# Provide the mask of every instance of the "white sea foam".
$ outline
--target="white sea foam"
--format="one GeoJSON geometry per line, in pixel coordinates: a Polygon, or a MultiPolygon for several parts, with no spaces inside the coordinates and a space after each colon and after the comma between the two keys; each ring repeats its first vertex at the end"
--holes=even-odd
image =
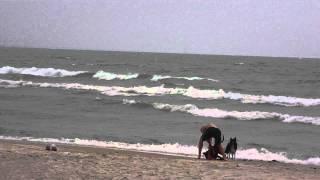
{"type": "Polygon", "coordinates": [[[95,78],[106,80],[115,80],[113,79],[125,80],[137,78],[140,75],[137,73],[121,74],[116,74],[108,72],[105,72],[101,70],[99,71],[92,76],[95,78]]]}
{"type": "MultiPolygon", "coordinates": [[[[77,83],[34,83],[30,82],[16,81],[22,85],[29,85],[43,87],[54,87],[70,89],[96,90],[106,95],[113,95],[135,96],[142,95],[151,96],[174,95],[180,95],[187,96],[193,98],[206,99],[210,100],[217,99],[228,99],[240,101],[243,103],[254,103],[252,104],[261,103],[266,103],[279,105],[286,106],[315,106],[320,105],[320,99],[303,98],[282,96],[277,96],[271,95],[267,96],[261,95],[253,95],[236,93],[230,92],[226,92],[222,89],[218,90],[207,90],[197,89],[191,86],[188,88],[167,88],[162,85],[153,87],[142,86],[126,87],[113,86],[109,87],[107,86],[103,86],[85,85],[77,83]]],[[[0,83],[5,81],[8,83],[9,81],[0,79],[0,83]]],[[[9,82],[14,84],[17,82],[11,81],[9,82]]]]}
{"type": "Polygon", "coordinates": [[[269,96],[261,95],[253,95],[237,93],[230,92],[226,92],[222,89],[216,90],[208,90],[198,89],[191,86],[188,88],[166,88],[162,85],[163,86],[152,87],[140,86],[132,87],[130,91],[132,90],[137,93],[142,93],[142,94],[151,96],[154,95],[168,95],[166,94],[175,95],[181,95],[194,98],[203,99],[213,100],[218,99],[228,99],[240,101],[243,103],[260,104],[265,103],[278,105],[285,106],[315,106],[320,105],[320,99],[304,98],[281,96],[267,95],[269,96]]]}
{"type": "Polygon", "coordinates": [[[86,71],[68,71],[63,69],[45,68],[39,68],[35,67],[27,68],[17,68],[9,66],[5,66],[0,68],[0,74],[20,74],[37,76],[48,77],[58,77],[73,76],[78,75],[84,73],[86,73],[86,71]]]}
{"type": "MultiPolygon", "coordinates": [[[[138,78],[139,74],[137,73],[119,74],[112,73],[110,72],[106,72],[101,70],[92,76],[95,78],[106,80],[112,80],[116,79],[125,80],[131,79],[138,78]]],[[[218,80],[208,78],[194,77],[178,77],[166,75],[153,75],[153,77],[149,80],[154,81],[158,81],[164,79],[183,79],[191,81],[198,80],[206,80],[216,82],[218,82],[218,80]]]]}
{"type": "MultiPolygon", "coordinates": [[[[0,139],[13,140],[23,140],[37,142],[59,143],[68,144],[81,145],[102,147],[123,149],[126,150],[140,151],[145,152],[172,155],[186,156],[189,157],[196,158],[198,150],[196,146],[188,145],[183,145],[178,143],[170,144],[142,144],[138,143],[136,144],[132,144],[120,142],[106,141],[102,141],[83,139],[76,138],[72,139],[60,138],[62,139],[46,138],[20,137],[4,136],[0,136],[0,139]]],[[[280,162],[289,163],[301,164],[306,165],[315,165],[320,166],[320,157],[312,157],[304,160],[298,159],[290,159],[287,157],[285,152],[271,152],[264,148],[261,148],[260,150],[252,148],[253,149],[241,149],[240,147],[236,154],[237,159],[255,160],[270,161],[275,160],[280,162]]]]}
{"type": "Polygon", "coordinates": [[[284,96],[266,95],[268,96],[262,95],[255,95],[245,94],[230,92],[225,92],[225,91],[221,89],[217,90],[207,90],[197,89],[191,86],[188,89],[180,90],[182,96],[183,95],[194,98],[211,99],[228,99],[241,101],[242,103],[259,104],[265,103],[278,105],[285,106],[315,106],[320,105],[320,99],[318,98],[314,99],[310,98],[304,98],[294,97],[284,96]]]}
{"type": "MultiPolygon", "coordinates": [[[[283,114],[272,112],[249,111],[245,112],[235,111],[227,111],[214,108],[210,108],[200,109],[196,106],[191,104],[183,105],[171,105],[169,104],[153,103],[154,108],[172,111],[177,111],[189,113],[196,116],[208,117],[219,118],[232,118],[240,120],[246,120],[269,119],[279,119],[286,123],[290,123],[297,122],[316,125],[320,125],[320,117],[293,116],[288,114],[283,114]]],[[[30,81],[23,81],[1,80],[0,78],[0,87],[14,87],[21,86],[42,87],[44,88],[49,87],[70,89],[93,90],[105,95],[112,96],[137,96],[142,94],[150,96],[160,95],[167,94],[173,94],[184,93],[185,89],[174,88],[176,89],[164,88],[163,86],[155,87],[151,88],[143,86],[126,88],[117,86],[103,86],[85,85],[77,83],[34,83],[30,81]]],[[[133,102],[129,102],[132,104],[133,102]]]]}
{"type": "Polygon", "coordinates": [[[279,105],[286,106],[313,106],[320,105],[320,99],[312,99],[292,97],[280,96],[275,96],[271,95],[267,96],[253,95],[244,94],[228,92],[226,93],[223,89],[215,90],[205,90],[197,89],[191,86],[188,88],[166,88],[162,85],[163,86],[152,87],[140,86],[132,87],[126,90],[133,91],[138,94],[142,94],[151,96],[156,95],[181,95],[190,97],[194,98],[214,100],[212,99],[224,99],[239,100],[243,103],[251,103],[255,104],[260,103],[266,103],[279,105]]]}
{"type": "MultiPolygon", "coordinates": [[[[278,119],[286,123],[291,123],[296,122],[316,125],[320,125],[320,117],[293,116],[288,114],[284,114],[273,112],[250,111],[227,111],[215,108],[209,108],[201,109],[197,107],[198,106],[192,104],[180,105],[175,105],[159,103],[153,103],[152,105],[155,109],[171,111],[172,112],[178,111],[179,112],[183,112],[191,114],[195,116],[207,117],[218,118],[231,118],[239,120],[248,120],[271,119],[278,119]]],[[[124,99],[123,102],[125,104],[135,104],[139,103],[134,100],[130,100],[124,99]]]]}
{"type": "Polygon", "coordinates": [[[36,83],[29,81],[25,81],[19,80],[21,81],[4,80],[0,79],[0,87],[11,86],[17,86],[15,87],[24,86],[34,87],[49,88],[58,88],[69,89],[84,90],[88,90],[88,91],[92,90],[100,92],[102,94],[110,96],[115,96],[119,95],[124,96],[136,96],[139,94],[131,93],[126,93],[128,88],[126,88],[115,86],[103,86],[85,85],[77,83],[36,83]]]}
{"type": "MultiPolygon", "coordinates": [[[[93,78],[96,78],[106,80],[115,80],[113,79],[125,80],[134,79],[139,77],[139,74],[137,73],[119,74],[111,73],[112,72],[107,72],[100,70],[93,75],[93,78]]],[[[153,77],[149,80],[154,81],[158,81],[164,79],[183,79],[191,81],[198,80],[206,80],[216,82],[218,82],[218,80],[208,78],[194,77],[178,77],[166,75],[153,75],[153,77]]]]}
{"type": "Polygon", "coordinates": [[[262,95],[254,95],[235,93],[232,92],[228,92],[223,94],[224,98],[235,100],[239,100],[243,103],[252,103],[250,104],[266,103],[279,105],[286,106],[315,106],[320,105],[320,99],[318,98],[314,99],[310,98],[302,98],[296,97],[284,96],[266,95],[268,96],[262,95]]]}
{"type": "Polygon", "coordinates": [[[158,81],[164,79],[183,79],[191,81],[196,80],[206,80],[215,82],[219,82],[219,80],[217,80],[209,78],[193,77],[178,77],[166,75],[153,75],[152,79],[150,80],[153,81],[158,81]]]}
{"type": "Polygon", "coordinates": [[[249,149],[241,149],[236,152],[236,157],[239,159],[255,160],[270,161],[275,160],[280,162],[289,163],[299,164],[308,165],[313,165],[320,166],[320,157],[312,157],[304,160],[298,159],[289,159],[286,154],[285,152],[271,152],[268,150],[264,148],[261,148],[260,150],[253,148],[249,149]]]}
{"type": "Polygon", "coordinates": [[[138,103],[134,100],[123,99],[123,104],[135,104],[138,103]]]}

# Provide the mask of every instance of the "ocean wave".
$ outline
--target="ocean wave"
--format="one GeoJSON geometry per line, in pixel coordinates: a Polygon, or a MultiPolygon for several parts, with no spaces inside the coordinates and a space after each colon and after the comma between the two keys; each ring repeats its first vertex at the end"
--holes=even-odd
{"type": "Polygon", "coordinates": [[[168,88],[164,87],[164,85],[152,87],[142,86],[127,87],[111,86],[103,86],[85,85],[77,83],[36,83],[24,81],[19,81],[1,80],[0,78],[0,83],[18,84],[31,86],[48,87],[53,87],[71,89],[95,90],[103,93],[101,94],[116,96],[114,95],[135,96],[143,95],[150,96],[177,95],[181,95],[193,98],[202,99],[212,100],[217,99],[228,99],[235,100],[239,101],[243,103],[252,103],[250,104],[264,103],[285,106],[303,106],[307,107],[320,105],[320,99],[303,98],[282,96],[277,96],[271,95],[267,96],[261,95],[254,95],[226,92],[222,89],[216,90],[207,90],[197,89],[191,86],[188,88],[168,88]]]}
{"type": "Polygon", "coordinates": [[[236,93],[230,92],[226,92],[228,93],[224,93],[223,97],[227,99],[236,100],[238,100],[242,102],[242,103],[259,104],[265,103],[278,105],[290,107],[291,106],[307,106],[305,107],[311,106],[315,106],[320,105],[320,99],[318,98],[315,99],[311,98],[304,98],[285,96],[265,95],[253,95],[236,93]]]}
{"type": "MultiPolygon", "coordinates": [[[[119,149],[153,153],[171,155],[184,156],[193,158],[197,158],[197,153],[198,151],[197,146],[187,145],[183,145],[178,143],[170,144],[142,144],[138,143],[136,144],[132,144],[120,142],[106,141],[102,141],[76,138],[74,139],[60,138],[62,139],[48,138],[44,138],[22,137],[4,136],[0,136],[0,139],[11,140],[22,140],[34,142],[57,143],[77,145],[94,146],[98,147],[115,148],[119,149]]],[[[237,159],[250,160],[275,161],[298,164],[307,165],[313,165],[320,166],[320,157],[311,157],[307,159],[303,160],[299,159],[292,159],[288,158],[285,152],[272,152],[264,148],[258,149],[253,148],[247,149],[240,148],[236,153],[237,159]]]]}
{"type": "Polygon", "coordinates": [[[261,148],[260,150],[253,148],[249,148],[251,149],[240,149],[240,150],[236,152],[236,156],[238,159],[251,160],[273,161],[277,161],[287,163],[299,164],[306,165],[313,165],[320,166],[320,157],[311,157],[307,159],[303,160],[299,159],[292,158],[294,159],[289,159],[286,154],[288,153],[284,152],[272,152],[264,148],[261,148]]]}
{"type": "MultiPolygon", "coordinates": [[[[159,96],[167,94],[171,94],[170,89],[166,88],[162,85],[162,86],[153,87],[139,86],[130,87],[110,86],[106,86],[86,85],[78,83],[38,83],[30,81],[26,81],[20,80],[21,81],[8,80],[0,79],[0,85],[1,87],[10,86],[16,86],[14,87],[25,86],[34,87],[51,88],[75,89],[78,90],[94,90],[99,92],[102,94],[111,96],[115,96],[119,95],[124,96],[137,96],[141,95],[152,96],[159,96]]],[[[176,90],[179,91],[179,89],[176,90]]]]}
{"type": "Polygon", "coordinates": [[[182,79],[191,81],[196,80],[206,80],[215,82],[219,82],[219,80],[217,80],[209,78],[193,77],[178,77],[166,75],[153,75],[152,79],[150,80],[153,81],[157,81],[165,79],[182,79]]]}
{"type": "Polygon", "coordinates": [[[29,75],[47,77],[56,77],[75,76],[83,73],[87,73],[87,71],[68,71],[63,69],[45,68],[39,68],[35,67],[27,68],[17,68],[9,66],[5,66],[0,68],[0,74],[18,74],[29,75]]]}
{"type": "Polygon", "coordinates": [[[198,89],[191,86],[190,87],[186,89],[176,88],[175,90],[171,90],[171,94],[175,93],[194,98],[205,99],[211,100],[214,99],[225,99],[236,100],[246,104],[271,104],[290,107],[291,106],[315,106],[320,105],[320,99],[318,98],[315,99],[311,98],[303,98],[286,96],[264,95],[255,95],[245,94],[230,92],[226,92],[222,89],[217,90],[211,89],[203,90],[205,89],[198,89]]]}
{"type": "Polygon", "coordinates": [[[191,81],[198,80],[206,80],[216,82],[218,82],[218,80],[208,78],[194,77],[178,77],[166,75],[157,75],[141,74],[135,73],[121,74],[117,74],[100,70],[96,73],[95,73],[93,77],[96,78],[106,80],[112,80],[117,79],[122,80],[126,80],[138,78],[144,79],[147,78],[152,78],[149,80],[154,81],[158,81],[164,79],[183,79],[191,81]]]}
{"type": "Polygon", "coordinates": [[[271,104],[290,107],[293,106],[306,106],[304,107],[312,106],[316,106],[320,105],[320,99],[304,98],[295,97],[281,96],[267,95],[269,96],[261,95],[255,95],[236,93],[230,92],[226,92],[222,89],[216,90],[210,90],[198,89],[191,86],[187,88],[165,88],[163,84],[162,86],[151,87],[141,86],[131,87],[129,91],[150,96],[157,95],[181,95],[193,98],[202,99],[212,100],[219,99],[228,99],[235,100],[239,101],[243,103],[258,104],[271,104]]]}
{"type": "Polygon", "coordinates": [[[163,86],[151,87],[141,86],[133,87],[129,90],[138,94],[142,94],[151,96],[154,95],[181,95],[193,98],[213,100],[218,99],[228,99],[240,101],[243,103],[260,104],[271,104],[285,106],[307,106],[305,107],[311,106],[315,106],[320,105],[320,99],[303,98],[283,96],[278,96],[270,95],[266,96],[262,95],[253,95],[236,93],[230,92],[226,92],[222,89],[216,90],[207,90],[197,89],[191,86],[188,88],[166,88],[162,85],[163,86]]]}
{"type": "Polygon", "coordinates": [[[122,101],[123,104],[129,104],[129,105],[133,104],[142,108],[151,107],[153,106],[149,104],[144,102],[132,100],[124,99],[122,101]]]}
{"type": "Polygon", "coordinates": [[[107,72],[105,72],[101,70],[99,71],[93,75],[93,78],[96,78],[104,80],[112,80],[116,79],[123,80],[127,80],[136,78],[140,75],[137,73],[122,74],[118,74],[107,72]]]}
{"type": "MultiPolygon", "coordinates": [[[[177,111],[189,113],[196,116],[208,117],[219,118],[232,118],[240,120],[246,120],[269,119],[279,119],[286,123],[291,123],[296,122],[316,125],[320,125],[320,117],[293,116],[288,114],[283,114],[272,112],[248,111],[249,112],[231,111],[226,111],[214,108],[209,108],[201,109],[196,106],[191,104],[183,105],[174,105],[157,103],[153,103],[152,106],[157,109],[171,111],[177,111]]],[[[140,87],[128,87],[130,88],[115,86],[103,86],[85,85],[77,83],[36,83],[29,81],[23,81],[1,80],[0,78],[0,87],[14,87],[25,86],[46,88],[50,87],[57,88],[81,90],[96,91],[100,92],[102,94],[110,96],[133,96],[146,95],[151,96],[167,94],[171,94],[172,92],[162,86],[153,88],[149,88],[144,86],[140,87]]],[[[126,103],[134,104],[137,102],[128,99],[126,103]]],[[[183,88],[181,91],[184,92],[183,88]]]]}
{"type": "MultiPolygon", "coordinates": [[[[205,117],[220,118],[227,119],[231,118],[239,120],[247,120],[278,119],[286,123],[302,123],[316,125],[320,125],[320,117],[293,116],[288,114],[284,114],[273,112],[250,111],[227,111],[215,108],[207,108],[201,109],[196,106],[192,104],[180,105],[175,105],[159,103],[153,103],[149,105],[158,110],[163,110],[173,112],[183,112],[191,114],[195,116],[205,117]]],[[[123,104],[139,104],[142,102],[137,102],[134,100],[123,99],[123,104]]]]}

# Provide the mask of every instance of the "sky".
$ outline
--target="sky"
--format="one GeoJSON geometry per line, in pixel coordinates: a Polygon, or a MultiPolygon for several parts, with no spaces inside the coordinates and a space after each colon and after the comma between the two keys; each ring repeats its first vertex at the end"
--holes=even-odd
{"type": "Polygon", "coordinates": [[[0,0],[0,46],[37,47],[42,48],[79,49],[123,51],[156,52],[239,55],[285,57],[315,57],[320,58],[320,0],[314,0],[174,0],[0,0]]]}

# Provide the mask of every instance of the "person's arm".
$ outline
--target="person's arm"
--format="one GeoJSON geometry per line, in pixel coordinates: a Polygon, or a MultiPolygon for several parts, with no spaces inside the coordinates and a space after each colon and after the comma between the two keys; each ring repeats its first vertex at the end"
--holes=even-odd
{"type": "Polygon", "coordinates": [[[201,154],[203,146],[203,141],[202,136],[201,136],[198,143],[198,159],[200,159],[201,158],[201,154]]]}
{"type": "Polygon", "coordinates": [[[207,141],[209,146],[207,147],[211,148],[212,146],[212,138],[209,138],[207,141]]]}

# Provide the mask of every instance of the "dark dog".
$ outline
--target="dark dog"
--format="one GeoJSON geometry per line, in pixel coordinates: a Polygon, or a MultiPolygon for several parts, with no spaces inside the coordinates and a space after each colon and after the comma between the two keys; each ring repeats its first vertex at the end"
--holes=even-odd
{"type": "Polygon", "coordinates": [[[231,157],[231,159],[235,159],[236,157],[237,145],[237,141],[235,136],[234,138],[230,138],[230,140],[226,147],[225,152],[230,160],[231,157]]]}

